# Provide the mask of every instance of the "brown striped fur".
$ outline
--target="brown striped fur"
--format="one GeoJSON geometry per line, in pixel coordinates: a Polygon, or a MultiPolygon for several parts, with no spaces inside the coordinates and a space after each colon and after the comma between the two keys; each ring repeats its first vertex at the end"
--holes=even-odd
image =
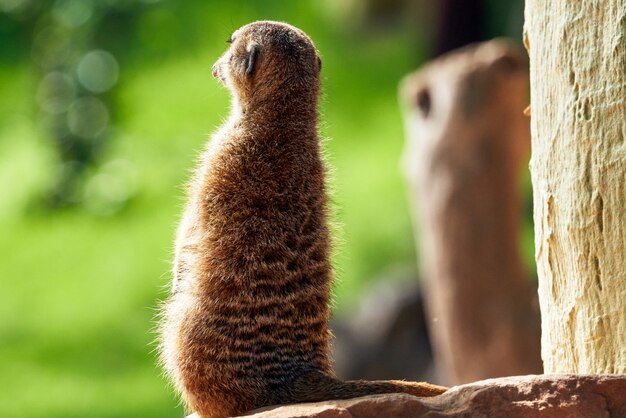
{"type": "Polygon", "coordinates": [[[173,293],[165,308],[162,329],[162,357],[166,369],[189,407],[203,418],[216,418],[237,415],[256,408],[276,404],[349,398],[376,393],[405,392],[420,396],[432,396],[444,392],[444,388],[425,383],[341,381],[334,377],[329,356],[330,332],[328,328],[330,290],[332,275],[325,172],[317,129],[321,62],[312,41],[303,31],[283,23],[255,22],[239,29],[233,35],[230,48],[215,64],[214,73],[232,92],[233,103],[231,117],[209,142],[191,183],[188,203],[177,233],[173,293]]]}

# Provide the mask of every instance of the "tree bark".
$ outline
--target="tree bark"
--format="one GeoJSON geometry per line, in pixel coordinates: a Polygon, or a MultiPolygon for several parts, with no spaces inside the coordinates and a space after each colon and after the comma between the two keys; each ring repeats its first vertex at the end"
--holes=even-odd
{"type": "Polygon", "coordinates": [[[571,1],[567,0],[526,0],[524,41],[530,56],[532,118],[531,125],[533,151],[530,165],[534,192],[535,239],[542,324],[542,355],[546,373],[626,373],[626,0],[571,1]]]}
{"type": "Polygon", "coordinates": [[[522,113],[527,104],[527,63],[521,51],[504,41],[493,41],[444,56],[404,80],[401,91],[404,100],[407,135],[405,162],[420,231],[425,285],[425,299],[436,362],[447,384],[459,384],[491,377],[542,372],[539,351],[539,314],[534,291],[528,279],[520,253],[518,233],[521,215],[520,171],[529,146],[529,121],[522,113]]]}

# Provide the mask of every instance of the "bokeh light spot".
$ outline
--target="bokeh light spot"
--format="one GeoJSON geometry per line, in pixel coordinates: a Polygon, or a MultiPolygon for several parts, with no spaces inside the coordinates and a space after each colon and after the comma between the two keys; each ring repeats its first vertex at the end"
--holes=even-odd
{"type": "Polygon", "coordinates": [[[49,113],[57,114],[66,112],[76,95],[76,87],[73,81],[68,75],[61,72],[51,72],[45,76],[38,86],[36,98],[41,109],[49,113]]]}
{"type": "Polygon", "coordinates": [[[71,38],[69,32],[65,29],[58,26],[44,26],[35,36],[32,49],[33,59],[40,65],[45,68],[51,68],[66,65],[70,54],[71,44],[71,38]]]}
{"type": "Polygon", "coordinates": [[[128,160],[118,159],[105,164],[86,184],[84,194],[84,201],[86,208],[96,215],[105,216],[112,215],[122,209],[130,198],[135,194],[136,186],[136,176],[134,168],[128,160]]]}
{"type": "Polygon", "coordinates": [[[27,8],[30,2],[29,0],[0,0],[0,11],[7,13],[19,13],[26,8],[27,8]]]}
{"type": "Polygon", "coordinates": [[[77,75],[80,82],[87,89],[95,93],[101,93],[109,89],[114,86],[118,79],[119,69],[118,64],[114,56],[108,52],[103,50],[92,50],[83,56],[78,65],[77,70],[77,75]]]}
{"type": "Polygon", "coordinates": [[[70,106],[68,111],[67,120],[70,131],[75,135],[84,138],[95,138],[105,130],[109,122],[109,113],[102,101],[94,97],[85,97],[74,101],[70,106]]]}
{"type": "Polygon", "coordinates": [[[77,27],[83,24],[92,16],[93,10],[93,5],[91,1],[62,0],[60,1],[57,0],[53,9],[53,14],[62,22],[68,26],[73,27],[77,27]]]}

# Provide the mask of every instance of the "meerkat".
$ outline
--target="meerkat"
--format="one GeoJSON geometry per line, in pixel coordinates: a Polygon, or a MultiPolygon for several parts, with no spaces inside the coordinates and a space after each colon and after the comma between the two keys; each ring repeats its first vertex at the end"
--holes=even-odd
{"type": "Polygon", "coordinates": [[[328,223],[328,200],[318,126],[321,61],[313,42],[303,31],[284,23],[261,21],[249,24],[237,30],[228,41],[231,45],[213,67],[213,73],[232,93],[231,116],[213,137],[201,157],[189,189],[189,199],[176,236],[173,289],[165,308],[162,329],[162,359],[166,369],[189,408],[204,418],[219,418],[237,415],[265,406],[280,404],[350,398],[372,394],[401,392],[419,396],[435,396],[447,389],[432,384],[397,381],[341,381],[333,375],[329,347],[331,336],[328,325],[332,272],[330,257],[331,245],[328,223]]]}

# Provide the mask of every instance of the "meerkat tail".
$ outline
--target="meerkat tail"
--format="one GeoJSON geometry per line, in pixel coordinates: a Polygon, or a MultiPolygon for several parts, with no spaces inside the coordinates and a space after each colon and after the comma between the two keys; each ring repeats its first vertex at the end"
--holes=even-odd
{"type": "Polygon", "coordinates": [[[357,397],[379,394],[398,393],[404,393],[419,397],[430,397],[439,395],[447,391],[448,388],[424,382],[412,382],[397,380],[385,380],[373,381],[359,380],[343,381],[334,377],[321,373],[314,373],[304,376],[296,383],[293,394],[292,402],[312,402],[324,400],[332,400],[349,399],[357,397]]]}

